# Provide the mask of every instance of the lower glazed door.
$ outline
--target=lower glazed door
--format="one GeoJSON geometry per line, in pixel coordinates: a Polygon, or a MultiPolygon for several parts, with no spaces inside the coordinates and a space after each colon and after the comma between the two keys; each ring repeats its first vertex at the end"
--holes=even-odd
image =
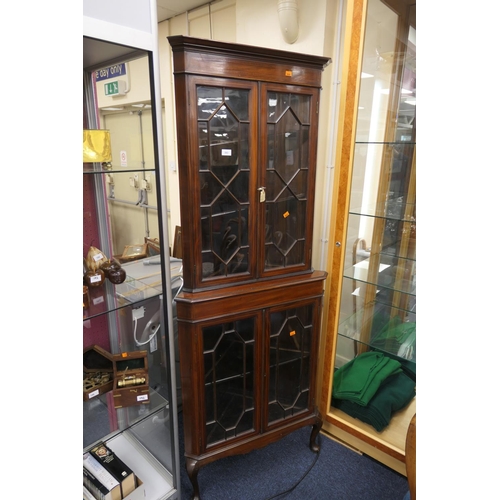
{"type": "Polygon", "coordinates": [[[265,365],[266,369],[265,398],[266,402],[264,420],[266,429],[281,425],[286,421],[302,416],[306,413],[314,411],[314,365],[316,356],[318,321],[318,299],[307,303],[301,302],[285,308],[281,307],[268,310],[266,317],[266,342],[265,365]]]}
{"type": "Polygon", "coordinates": [[[201,327],[203,358],[203,371],[204,425],[203,448],[207,450],[214,447],[222,446],[231,441],[259,432],[258,415],[260,406],[258,398],[261,379],[258,360],[261,347],[259,337],[261,318],[261,313],[248,316],[242,316],[201,327]]]}

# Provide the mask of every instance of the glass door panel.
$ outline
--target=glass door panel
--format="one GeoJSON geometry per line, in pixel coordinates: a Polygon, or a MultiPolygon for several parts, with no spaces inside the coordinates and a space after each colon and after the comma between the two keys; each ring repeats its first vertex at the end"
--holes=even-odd
{"type": "Polygon", "coordinates": [[[203,263],[202,278],[224,277],[248,272],[250,251],[249,242],[249,190],[250,176],[249,153],[249,98],[250,90],[225,87],[201,86],[196,89],[197,99],[199,171],[201,214],[202,259],[203,263]]]}
{"type": "Polygon", "coordinates": [[[255,382],[256,342],[255,336],[256,326],[256,317],[250,317],[230,322],[203,327],[203,349],[204,363],[206,442],[207,446],[233,439],[255,429],[255,396],[254,392],[255,382]]]}
{"type": "Polygon", "coordinates": [[[304,306],[271,312],[269,316],[269,364],[268,387],[268,424],[272,424],[294,416],[308,409],[310,396],[310,385],[311,345],[314,313],[314,304],[309,304],[304,306]]]}
{"type": "Polygon", "coordinates": [[[265,183],[265,251],[264,272],[306,265],[306,243],[308,235],[307,221],[308,213],[308,194],[310,179],[311,154],[309,146],[311,123],[312,95],[288,92],[268,91],[266,95],[267,119],[266,123],[267,137],[265,183]]]}

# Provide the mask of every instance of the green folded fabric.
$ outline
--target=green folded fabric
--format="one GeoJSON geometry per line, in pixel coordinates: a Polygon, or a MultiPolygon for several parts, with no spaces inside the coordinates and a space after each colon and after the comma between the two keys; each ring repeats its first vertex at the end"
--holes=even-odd
{"type": "Polygon", "coordinates": [[[379,317],[376,323],[375,320],[370,341],[370,345],[375,348],[378,348],[388,352],[398,353],[402,344],[409,342],[415,349],[416,333],[416,322],[404,322],[397,316],[395,316],[386,323],[379,317]]]}
{"type": "Polygon", "coordinates": [[[356,403],[347,400],[333,399],[332,404],[349,415],[371,425],[379,432],[386,428],[389,424],[394,413],[402,409],[409,404],[416,394],[415,381],[403,372],[401,372],[389,377],[366,406],[362,406],[356,403]]]}
{"type": "MultiPolygon", "coordinates": [[[[410,377],[414,381],[416,381],[416,365],[415,361],[408,360],[401,358],[394,354],[387,352],[382,352],[386,357],[390,357],[392,359],[396,359],[401,364],[401,368],[406,375],[410,377]]],[[[374,349],[375,352],[380,352],[376,349],[374,349]]]]}
{"type": "Polygon", "coordinates": [[[381,353],[372,351],[361,354],[334,372],[334,382],[332,394],[333,398],[352,401],[362,406],[366,406],[382,384],[388,377],[402,371],[400,362],[387,357],[381,353]]]}

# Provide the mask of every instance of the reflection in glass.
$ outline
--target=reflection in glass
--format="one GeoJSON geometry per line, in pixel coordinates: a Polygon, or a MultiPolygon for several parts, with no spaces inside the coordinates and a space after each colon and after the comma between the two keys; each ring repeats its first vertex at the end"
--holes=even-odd
{"type": "Polygon", "coordinates": [[[311,96],[290,93],[268,92],[267,105],[267,114],[268,120],[267,131],[266,212],[265,243],[265,269],[282,268],[295,265],[302,265],[305,261],[305,243],[309,156],[310,106],[311,96]]]}
{"type": "Polygon", "coordinates": [[[207,445],[211,445],[224,440],[230,439],[254,429],[254,395],[253,391],[255,371],[254,363],[255,349],[255,318],[249,318],[203,328],[203,343],[204,363],[206,424],[207,432],[207,445]]]}
{"type": "Polygon", "coordinates": [[[268,422],[270,423],[285,419],[308,409],[309,393],[309,379],[312,321],[314,306],[309,305],[272,313],[270,317],[270,358],[269,391],[268,422]]]}
{"type": "Polygon", "coordinates": [[[363,57],[354,153],[349,211],[337,347],[336,365],[369,350],[378,350],[407,362],[416,363],[416,101],[415,29],[406,20],[379,0],[369,0],[363,57]]]}
{"type": "Polygon", "coordinates": [[[198,120],[199,172],[201,203],[201,231],[203,259],[202,278],[211,278],[247,272],[249,263],[248,222],[249,212],[249,183],[250,179],[249,160],[249,109],[249,90],[239,89],[197,86],[198,120]]]}

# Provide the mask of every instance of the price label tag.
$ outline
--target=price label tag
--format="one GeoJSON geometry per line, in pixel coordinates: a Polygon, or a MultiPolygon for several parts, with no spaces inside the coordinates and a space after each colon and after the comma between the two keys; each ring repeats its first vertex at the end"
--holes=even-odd
{"type": "Polygon", "coordinates": [[[283,215],[283,218],[287,218],[290,214],[287,210],[283,215]]]}
{"type": "Polygon", "coordinates": [[[90,282],[93,283],[97,283],[101,281],[101,275],[99,274],[95,275],[90,277],[90,282]]]}
{"type": "Polygon", "coordinates": [[[290,336],[294,336],[296,333],[296,331],[294,330],[290,332],[290,336]]]}

